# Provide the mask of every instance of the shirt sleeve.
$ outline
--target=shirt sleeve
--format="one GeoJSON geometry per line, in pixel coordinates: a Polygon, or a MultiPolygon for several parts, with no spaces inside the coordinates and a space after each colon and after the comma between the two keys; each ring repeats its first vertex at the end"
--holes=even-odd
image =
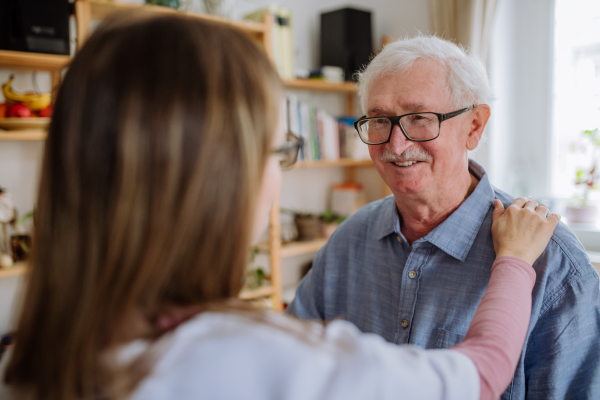
{"type": "Polygon", "coordinates": [[[294,300],[290,303],[285,312],[301,319],[310,320],[318,320],[325,321],[324,300],[324,281],[325,267],[324,262],[327,245],[320,249],[314,260],[313,266],[306,276],[301,281],[296,292],[294,300]]]}
{"type": "Polygon", "coordinates": [[[589,273],[570,280],[560,293],[556,294],[554,298],[543,311],[528,340],[524,361],[525,377],[528,383],[526,389],[526,398],[561,399],[600,399],[600,292],[598,275],[590,266],[589,273]]]}
{"type": "Polygon", "coordinates": [[[490,282],[472,321],[464,341],[460,344],[452,348],[468,356],[477,367],[481,381],[481,399],[486,400],[498,399],[510,382],[516,368],[523,346],[530,321],[532,300],[531,292],[535,281],[536,274],[532,266],[517,257],[500,257],[493,263],[490,282]]]}

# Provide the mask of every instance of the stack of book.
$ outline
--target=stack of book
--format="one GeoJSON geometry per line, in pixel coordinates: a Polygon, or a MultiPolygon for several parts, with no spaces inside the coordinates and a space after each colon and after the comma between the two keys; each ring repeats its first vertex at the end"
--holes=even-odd
{"type": "Polygon", "coordinates": [[[262,23],[266,14],[272,19],[273,28],[271,32],[271,45],[273,54],[274,62],[279,73],[282,78],[287,79],[294,78],[294,53],[292,37],[292,30],[291,26],[292,14],[290,9],[272,4],[244,16],[244,19],[262,23]]]}
{"type": "Polygon", "coordinates": [[[341,158],[361,159],[369,159],[368,146],[361,142],[352,124],[354,117],[334,117],[321,109],[300,101],[293,95],[287,95],[282,108],[282,119],[285,131],[289,131],[304,139],[304,147],[299,156],[299,160],[311,161],[316,160],[337,160],[341,158]]]}

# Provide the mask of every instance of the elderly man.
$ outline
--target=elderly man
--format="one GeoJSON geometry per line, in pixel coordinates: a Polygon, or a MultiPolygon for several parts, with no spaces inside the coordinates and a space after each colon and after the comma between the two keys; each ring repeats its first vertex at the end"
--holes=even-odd
{"type": "MultiPolygon", "coordinates": [[[[435,37],[418,37],[395,42],[387,46],[360,75],[361,104],[366,114],[355,125],[363,141],[368,144],[371,157],[377,170],[394,194],[364,207],[343,223],[317,255],[312,272],[302,281],[288,310],[301,318],[327,321],[342,317],[354,323],[364,332],[373,332],[394,343],[409,343],[425,348],[448,348],[462,340],[488,283],[495,254],[491,234],[493,200],[500,199],[506,207],[513,201],[512,197],[492,187],[484,169],[468,158],[468,151],[476,148],[489,117],[491,95],[486,71],[482,63],[453,44],[435,37]]],[[[537,275],[530,328],[514,378],[502,399],[600,399],[600,292],[598,276],[574,234],[560,224],[545,251],[534,265],[537,275]]]]}

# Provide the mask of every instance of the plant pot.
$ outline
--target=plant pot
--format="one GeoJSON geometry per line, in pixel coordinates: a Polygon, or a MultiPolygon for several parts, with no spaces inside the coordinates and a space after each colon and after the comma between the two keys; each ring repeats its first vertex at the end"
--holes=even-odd
{"type": "Polygon", "coordinates": [[[31,236],[24,234],[17,235],[11,235],[11,247],[13,260],[14,262],[25,261],[29,256],[29,250],[31,246],[31,236]]]}
{"type": "Polygon", "coordinates": [[[306,241],[313,240],[321,236],[322,233],[321,222],[318,216],[312,216],[310,217],[296,217],[295,221],[298,231],[298,240],[302,241],[306,241]]]}
{"type": "Polygon", "coordinates": [[[598,214],[598,209],[596,206],[576,207],[570,207],[566,207],[565,214],[569,222],[576,223],[591,224],[595,224],[597,220],[598,214]]]}
{"type": "Polygon", "coordinates": [[[333,233],[337,228],[340,224],[336,222],[333,223],[323,223],[322,228],[322,235],[327,239],[329,239],[333,233]]]}

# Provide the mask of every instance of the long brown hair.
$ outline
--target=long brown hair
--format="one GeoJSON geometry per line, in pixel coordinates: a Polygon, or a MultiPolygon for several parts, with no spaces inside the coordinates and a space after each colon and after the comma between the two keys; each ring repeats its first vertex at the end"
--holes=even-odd
{"type": "Polygon", "coordinates": [[[151,318],[162,305],[216,304],[239,294],[250,243],[257,195],[277,124],[281,82],[268,59],[245,34],[229,27],[176,15],[160,16],[140,13],[113,17],[101,24],[72,62],[59,93],[46,145],[36,215],[31,267],[16,336],[16,342],[4,378],[6,383],[15,388],[26,388],[33,397],[54,400],[110,397],[110,374],[99,360],[104,351],[124,341],[129,317],[137,311],[151,318]]]}

